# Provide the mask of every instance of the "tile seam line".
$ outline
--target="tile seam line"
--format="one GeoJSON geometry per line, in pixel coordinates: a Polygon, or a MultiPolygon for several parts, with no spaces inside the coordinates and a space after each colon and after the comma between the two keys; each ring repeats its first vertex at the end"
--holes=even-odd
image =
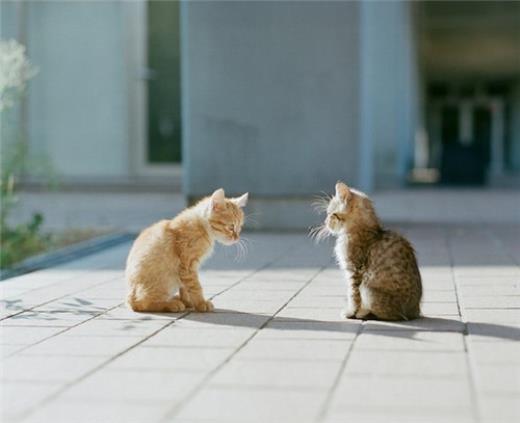
{"type": "Polygon", "coordinates": [[[246,346],[253,339],[257,336],[260,331],[264,328],[303,290],[327,267],[325,266],[320,266],[317,272],[311,276],[307,282],[302,286],[274,313],[241,344],[237,348],[202,379],[202,381],[186,394],[176,405],[166,412],[160,422],[168,422],[175,418],[182,409],[212,378],[219,371],[228,363],[232,360],[234,356],[246,346]]]}
{"type": "Polygon", "coordinates": [[[471,410],[473,419],[476,423],[480,423],[482,421],[481,416],[480,403],[478,400],[478,393],[476,388],[474,367],[467,338],[469,333],[467,322],[464,315],[463,315],[461,303],[461,296],[455,273],[455,265],[452,248],[450,241],[450,234],[449,230],[445,230],[445,243],[449,254],[448,254],[450,266],[450,272],[457,302],[457,306],[458,312],[462,320],[464,327],[463,334],[463,345],[464,347],[466,367],[468,372],[468,381],[470,393],[470,400],[472,404],[471,410]]]}
{"type": "MultiPolygon", "coordinates": [[[[103,368],[110,363],[143,343],[168,327],[172,326],[178,319],[179,321],[193,312],[189,311],[182,314],[178,317],[170,321],[136,343],[115,355],[111,357],[78,378],[64,385],[59,389],[44,398],[31,407],[25,412],[19,414],[16,420],[21,421],[33,414],[40,407],[50,402],[59,396],[69,388],[75,385],[103,368]]],[[[274,264],[288,255],[293,251],[291,246],[278,256],[264,265],[252,271],[227,288],[210,297],[210,300],[234,287],[246,280],[250,277],[274,264]]],[[[111,310],[106,310],[93,318],[94,319],[111,310]]],[[[68,294],[55,299],[57,300],[71,294],[68,294]]],[[[83,321],[76,326],[78,326],[87,321],[83,321]]],[[[117,307],[123,303],[120,303],[117,307]]]]}
{"type": "MultiPolygon", "coordinates": [[[[81,292],[86,291],[90,289],[116,280],[121,277],[121,275],[116,277],[113,276],[108,279],[102,281],[81,289],[59,296],[47,301],[38,304],[24,309],[10,315],[0,318],[0,322],[7,320],[13,317],[28,311],[32,311],[34,309],[50,303],[64,298],[68,296],[77,294],[81,292]]],[[[92,270],[99,270],[105,268],[104,267],[100,268],[96,268],[92,270]]],[[[56,283],[62,283],[69,279],[64,280],[56,283]]]]}
{"type": "MultiPolygon", "coordinates": [[[[41,306],[66,297],[70,295],[73,295],[87,290],[116,280],[122,276],[120,275],[118,276],[112,276],[107,279],[84,288],[74,291],[68,293],[54,298],[50,300],[24,309],[17,312],[4,317],[0,318],[0,322],[11,318],[12,317],[41,306]]],[[[74,281],[75,277],[68,277],[55,283],[28,290],[20,294],[20,297],[31,292],[52,287],[59,284],[74,281]]],[[[100,270],[109,269],[113,266],[108,264],[99,267],[95,267],[86,271],[84,276],[86,277],[88,272],[95,270],[95,271],[100,270]]]]}
{"type": "Polygon", "coordinates": [[[316,422],[320,422],[324,420],[327,414],[331,402],[346,368],[349,359],[352,354],[355,345],[357,340],[363,331],[366,321],[362,321],[358,328],[354,338],[350,344],[344,357],[340,365],[340,367],[331,387],[328,391],[325,400],[320,408],[318,413],[314,420],[316,422]]]}
{"type": "MultiPolygon", "coordinates": [[[[93,270],[99,270],[110,269],[114,264],[103,264],[96,266],[94,266],[86,270],[84,269],[67,269],[65,264],[34,271],[21,276],[25,276],[34,275],[41,272],[44,273],[49,272],[55,270],[69,270],[74,273],[79,273],[80,275],[93,270]]],[[[52,282],[52,283],[35,288],[28,289],[28,290],[21,293],[20,295],[24,295],[42,289],[46,289],[68,281],[72,281],[77,278],[73,276],[67,276],[62,279],[56,282],[52,282]]],[[[15,281],[11,281],[8,279],[0,281],[0,288],[3,283],[7,284],[10,283],[16,283],[15,281]]],[[[114,246],[113,249],[120,247],[121,246],[114,246]]],[[[110,248],[105,251],[109,252],[110,248]]],[[[73,260],[72,263],[77,260],[73,260]]]]}
{"type": "Polygon", "coordinates": [[[49,336],[38,341],[32,344],[24,346],[20,349],[5,357],[5,359],[12,357],[24,351],[40,344],[46,341],[64,333],[72,329],[92,320],[106,313],[119,307],[123,303],[121,302],[116,305],[90,317],[90,318],[81,321],[71,326],[66,327],[62,330],[49,336]]]}

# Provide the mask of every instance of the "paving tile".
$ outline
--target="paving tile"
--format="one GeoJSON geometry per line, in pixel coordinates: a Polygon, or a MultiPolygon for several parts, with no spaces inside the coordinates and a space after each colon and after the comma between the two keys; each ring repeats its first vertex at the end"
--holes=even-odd
{"type": "Polygon", "coordinates": [[[18,315],[10,317],[9,319],[2,321],[2,325],[17,326],[62,326],[66,327],[73,326],[82,322],[93,318],[99,314],[99,312],[87,311],[79,311],[75,312],[63,311],[42,311],[35,310],[31,311],[27,311],[18,315]]]}
{"type": "Polygon", "coordinates": [[[218,297],[212,300],[215,307],[215,312],[250,313],[273,314],[283,306],[284,301],[263,301],[244,299],[226,299],[218,297]]]}
{"type": "Polygon", "coordinates": [[[419,331],[437,331],[444,332],[449,331],[462,333],[465,329],[465,324],[453,316],[444,317],[440,317],[424,316],[426,317],[405,322],[396,322],[368,321],[364,327],[364,331],[376,331],[389,330],[393,331],[395,330],[400,331],[404,330],[419,331]]]}
{"type": "Polygon", "coordinates": [[[46,340],[34,346],[30,346],[21,353],[21,356],[65,356],[69,357],[78,356],[100,356],[111,357],[125,350],[138,342],[135,337],[98,337],[94,336],[86,337],[57,336],[46,340]]]}
{"type": "Polygon", "coordinates": [[[162,313],[140,312],[135,312],[125,305],[122,305],[101,315],[100,314],[99,318],[105,320],[152,320],[160,319],[164,320],[171,321],[175,320],[184,313],[162,313]]]}
{"type": "Polygon", "coordinates": [[[518,309],[496,309],[492,310],[484,309],[465,309],[464,314],[465,318],[469,321],[499,322],[504,323],[512,323],[520,326],[520,308],[518,309]]]}
{"type": "Polygon", "coordinates": [[[490,343],[481,343],[472,342],[470,345],[470,351],[477,365],[488,364],[502,364],[510,366],[516,366],[520,365],[520,343],[516,342],[503,341],[498,341],[490,343]]]}
{"type": "Polygon", "coordinates": [[[2,382],[0,385],[0,396],[2,404],[1,411],[2,421],[7,421],[14,420],[22,416],[24,412],[28,411],[38,405],[46,398],[54,394],[61,389],[61,385],[57,383],[47,383],[49,382],[38,383],[32,382],[2,382]]]}
{"type": "Polygon", "coordinates": [[[0,356],[2,359],[11,356],[15,354],[19,351],[25,347],[22,345],[4,345],[0,344],[0,356]]]}
{"type": "Polygon", "coordinates": [[[304,340],[298,339],[255,339],[251,341],[235,355],[234,360],[311,360],[342,361],[346,354],[350,346],[351,341],[343,339],[304,340]]]}
{"type": "Polygon", "coordinates": [[[142,346],[154,346],[173,347],[177,346],[188,347],[238,347],[255,333],[255,329],[251,328],[235,327],[227,327],[222,329],[216,330],[207,327],[194,329],[192,328],[178,327],[178,325],[173,325],[161,331],[144,342],[142,346]]]}
{"type": "Polygon", "coordinates": [[[164,413],[167,405],[162,403],[145,401],[137,403],[125,401],[117,402],[108,400],[96,402],[86,402],[83,400],[69,400],[67,401],[56,401],[42,407],[23,421],[29,423],[68,423],[73,422],[77,423],[108,422],[112,423],[124,422],[139,423],[153,421],[158,421],[164,413]]]}
{"type": "Polygon", "coordinates": [[[170,324],[170,320],[158,319],[142,319],[124,320],[120,319],[112,320],[105,320],[97,318],[84,322],[70,329],[61,336],[96,337],[104,336],[109,337],[125,337],[132,336],[142,338],[151,334],[170,324]]]}
{"type": "Polygon", "coordinates": [[[463,309],[499,309],[518,308],[520,303],[520,293],[515,296],[481,296],[475,297],[463,295],[461,297],[461,305],[463,309]]]}
{"type": "Polygon", "coordinates": [[[362,397],[364,403],[374,407],[398,407],[405,409],[412,404],[416,407],[435,408],[439,410],[443,408],[460,408],[468,411],[472,406],[470,393],[467,380],[463,379],[406,379],[396,378],[382,379],[375,376],[369,377],[363,376],[354,378],[348,378],[341,381],[335,394],[331,406],[332,410],[343,410],[353,406],[359,405],[359,401],[362,397]]]}
{"type": "Polygon", "coordinates": [[[341,362],[335,361],[314,361],[311,367],[307,361],[288,360],[282,363],[278,361],[264,361],[258,360],[254,362],[234,360],[222,368],[211,380],[209,386],[215,388],[219,386],[230,388],[248,387],[269,389],[302,390],[325,390],[333,384],[334,379],[340,368],[341,362]]]}
{"type": "Polygon", "coordinates": [[[426,316],[430,315],[441,316],[459,316],[459,308],[457,302],[441,302],[433,303],[423,302],[421,306],[421,312],[426,316]]]}
{"type": "Polygon", "coordinates": [[[453,332],[418,331],[416,332],[405,330],[400,331],[394,330],[392,331],[383,330],[379,331],[369,331],[361,333],[356,341],[355,350],[387,351],[427,351],[431,352],[438,351],[446,352],[448,351],[463,352],[465,348],[462,334],[453,332]]]}
{"type": "Polygon", "coordinates": [[[286,318],[282,319],[274,318],[261,330],[257,336],[258,339],[264,338],[269,339],[302,339],[310,341],[314,339],[354,339],[360,328],[361,322],[357,320],[353,320],[338,322],[314,321],[310,320],[290,319],[286,318]]]}
{"type": "Polygon", "coordinates": [[[185,397],[187,393],[200,383],[205,376],[205,372],[195,371],[152,371],[124,369],[112,370],[108,369],[94,374],[64,392],[62,396],[64,400],[82,400],[86,402],[107,401],[124,402],[131,403],[135,401],[140,402],[147,401],[173,405],[185,397]]]}
{"type": "Polygon", "coordinates": [[[136,370],[140,369],[181,370],[194,370],[209,371],[213,369],[233,353],[233,348],[223,347],[177,347],[173,348],[169,347],[147,346],[139,346],[119,357],[109,364],[109,368],[114,369],[131,369],[136,370]]]}
{"type": "Polygon", "coordinates": [[[495,397],[488,395],[480,398],[480,414],[482,423],[508,423],[520,421],[520,403],[517,395],[506,397],[503,396],[495,397]]]}
{"type": "Polygon", "coordinates": [[[517,301],[520,296],[520,271],[511,258],[518,243],[508,230],[459,226],[404,225],[403,230],[414,242],[419,254],[424,291],[421,319],[405,322],[343,320],[339,316],[346,292],[344,276],[331,259],[332,243],[315,245],[303,235],[252,234],[251,253],[243,262],[233,262],[233,252],[219,248],[200,274],[207,296],[214,295],[215,313],[134,313],[123,304],[127,290],[122,271],[129,244],[53,269],[37,272],[0,284],[0,297],[4,302],[0,318],[36,305],[35,309],[0,321],[0,385],[10,405],[2,408],[2,420],[16,418],[38,406],[23,422],[98,421],[102,422],[175,420],[180,423],[209,421],[250,422],[314,422],[323,410],[325,422],[475,422],[477,412],[482,423],[518,421],[520,316],[517,301]],[[63,392],[41,405],[41,401],[64,387],[63,392]],[[328,393],[333,394],[327,409],[323,409],[328,393]],[[447,235],[451,249],[445,248],[447,235]]]}
{"type": "Polygon", "coordinates": [[[514,326],[505,324],[481,322],[468,322],[467,324],[470,342],[496,342],[497,340],[506,341],[520,341],[520,326],[514,326]]]}
{"type": "Polygon", "coordinates": [[[15,327],[13,326],[0,326],[0,344],[5,345],[29,345],[37,342],[61,332],[64,328],[48,327],[40,327],[36,331],[34,327],[26,326],[15,327]]]}
{"type": "Polygon", "coordinates": [[[296,307],[289,305],[277,314],[277,319],[280,320],[286,319],[295,320],[329,321],[336,322],[343,322],[345,319],[341,315],[341,308],[331,307],[326,308],[317,306],[313,307],[296,307]]]}
{"type": "Polygon", "coordinates": [[[467,372],[466,355],[463,351],[459,352],[426,352],[422,350],[398,351],[377,350],[373,351],[359,349],[355,346],[348,359],[345,370],[347,376],[364,376],[384,378],[417,378],[421,379],[436,378],[441,378],[446,379],[467,377],[467,372]]]}
{"type": "Polygon", "coordinates": [[[215,417],[215,410],[218,410],[218,420],[230,422],[262,422],[312,422],[325,398],[326,392],[321,393],[313,392],[282,390],[257,390],[206,388],[189,401],[173,421],[185,421],[191,419],[201,421],[213,421],[215,417]]]}
{"type": "Polygon", "coordinates": [[[422,301],[423,303],[438,302],[457,302],[457,296],[455,290],[429,290],[423,290],[423,294],[422,301]]]}
{"type": "Polygon", "coordinates": [[[253,328],[257,329],[264,325],[271,318],[271,314],[255,313],[217,312],[219,313],[191,313],[182,318],[182,325],[187,325],[191,324],[194,328],[199,327],[217,328],[220,327],[222,328],[235,327],[253,328]]]}
{"type": "Polygon", "coordinates": [[[331,409],[325,418],[321,421],[327,423],[344,423],[347,421],[352,421],[366,423],[386,423],[396,421],[407,423],[474,423],[475,419],[471,410],[467,407],[456,406],[428,407],[422,406],[418,407],[411,405],[405,407],[388,405],[382,406],[375,406],[372,404],[366,404],[364,401],[357,405],[353,405],[343,408],[335,408],[331,409]]]}
{"type": "Polygon", "coordinates": [[[490,395],[496,396],[513,397],[520,398],[520,366],[494,365],[480,365],[476,370],[476,386],[478,391],[482,393],[482,395],[486,397],[490,395]]]}
{"type": "Polygon", "coordinates": [[[3,382],[20,382],[24,381],[45,382],[70,382],[87,373],[106,361],[106,357],[78,357],[56,356],[42,356],[17,355],[1,362],[0,380],[3,382]]]}

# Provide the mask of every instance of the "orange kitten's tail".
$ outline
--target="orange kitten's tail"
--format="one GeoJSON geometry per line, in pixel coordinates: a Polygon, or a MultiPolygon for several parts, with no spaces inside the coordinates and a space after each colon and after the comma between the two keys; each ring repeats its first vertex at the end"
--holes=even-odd
{"type": "Polygon", "coordinates": [[[128,294],[126,299],[126,303],[128,307],[135,311],[136,311],[137,307],[137,300],[136,296],[135,291],[133,288],[128,294]]]}

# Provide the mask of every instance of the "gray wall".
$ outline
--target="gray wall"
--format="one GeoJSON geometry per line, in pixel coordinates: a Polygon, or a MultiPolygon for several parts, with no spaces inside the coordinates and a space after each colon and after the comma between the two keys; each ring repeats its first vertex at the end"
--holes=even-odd
{"type": "Polygon", "coordinates": [[[40,68],[40,75],[34,80],[29,101],[29,135],[34,148],[52,152],[53,165],[62,176],[77,176],[94,175],[98,177],[126,175],[128,168],[128,119],[124,47],[122,9],[125,3],[113,2],[46,2],[29,4],[29,45],[32,59],[40,68]]]}
{"type": "Polygon", "coordinates": [[[233,194],[248,191],[257,196],[304,196],[332,189],[337,179],[358,183],[359,89],[359,4],[350,2],[184,2],[182,11],[183,39],[184,186],[187,196],[200,196],[221,185],[233,194]]]}
{"type": "Polygon", "coordinates": [[[44,1],[24,3],[22,7],[13,3],[2,3],[3,22],[8,21],[2,36],[16,36],[22,33],[16,23],[25,21],[25,40],[31,61],[39,67],[39,74],[31,81],[27,99],[27,134],[31,153],[46,155],[51,161],[54,171],[66,180],[85,177],[102,178],[127,176],[129,166],[129,136],[128,85],[126,64],[123,2],[99,2],[83,1],[67,2],[44,1]]]}

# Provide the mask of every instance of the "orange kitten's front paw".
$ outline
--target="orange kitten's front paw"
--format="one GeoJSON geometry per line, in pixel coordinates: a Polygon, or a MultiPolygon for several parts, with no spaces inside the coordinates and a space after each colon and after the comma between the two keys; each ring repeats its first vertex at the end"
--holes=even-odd
{"type": "Polygon", "coordinates": [[[168,311],[174,313],[182,312],[186,310],[185,306],[181,300],[177,298],[173,298],[168,304],[168,311]]]}
{"type": "Polygon", "coordinates": [[[198,312],[209,312],[213,311],[214,307],[211,301],[207,300],[203,300],[195,304],[195,310],[198,312]]]}

